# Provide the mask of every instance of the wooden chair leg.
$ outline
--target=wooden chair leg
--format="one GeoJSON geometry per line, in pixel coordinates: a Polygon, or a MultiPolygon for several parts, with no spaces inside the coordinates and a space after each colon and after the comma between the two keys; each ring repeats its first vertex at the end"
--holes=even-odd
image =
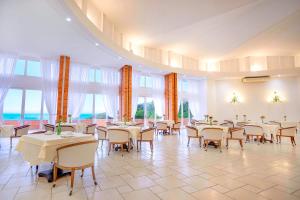
{"type": "Polygon", "coordinates": [[[189,146],[190,142],[190,137],[188,137],[188,142],[187,146],[189,146]]]}
{"type": "Polygon", "coordinates": [[[10,137],[10,148],[12,148],[12,137],[10,137]]]}
{"type": "Polygon", "coordinates": [[[222,152],[222,142],[220,141],[218,142],[219,146],[220,152],[222,152]]]}
{"type": "Polygon", "coordinates": [[[276,135],[276,142],[278,145],[278,137],[280,136],[276,135]]]}
{"type": "Polygon", "coordinates": [[[296,145],[295,138],[293,136],[293,140],[295,147],[296,145]]]}
{"type": "Polygon", "coordinates": [[[84,169],[80,170],[82,171],[81,177],[85,176],[84,175],[84,169]]]}
{"type": "Polygon", "coordinates": [[[137,139],[137,152],[139,152],[139,141],[137,139]]]}
{"type": "Polygon", "coordinates": [[[71,171],[71,190],[69,194],[70,197],[72,194],[74,183],[74,179],[75,171],[73,168],[71,171]]]}
{"type": "Polygon", "coordinates": [[[228,138],[226,138],[226,147],[228,150],[228,138]]]}
{"type": "Polygon", "coordinates": [[[281,134],[279,137],[279,142],[281,145],[281,134]]]}
{"type": "Polygon", "coordinates": [[[57,173],[57,168],[54,163],[53,168],[53,187],[57,186],[56,185],[57,173]]]}
{"type": "Polygon", "coordinates": [[[96,180],[94,168],[94,166],[91,166],[92,173],[93,181],[94,179],[94,184],[97,185],[98,184],[96,180]]]}
{"type": "Polygon", "coordinates": [[[293,139],[291,136],[290,138],[292,146],[294,146],[293,139]]]}
{"type": "Polygon", "coordinates": [[[153,141],[150,141],[150,144],[151,152],[153,152],[153,141]]]}
{"type": "Polygon", "coordinates": [[[243,142],[244,141],[240,140],[239,141],[241,148],[242,150],[243,148],[243,142]]]}
{"type": "Polygon", "coordinates": [[[202,143],[201,145],[202,141],[201,142],[202,139],[203,138],[199,137],[199,144],[201,149],[202,143]]]}

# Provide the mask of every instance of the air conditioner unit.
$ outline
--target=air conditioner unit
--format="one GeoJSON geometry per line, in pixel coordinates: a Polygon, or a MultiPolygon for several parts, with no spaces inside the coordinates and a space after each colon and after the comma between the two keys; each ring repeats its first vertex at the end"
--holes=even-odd
{"type": "Polygon", "coordinates": [[[243,77],[242,80],[243,83],[252,83],[265,82],[269,80],[270,78],[270,76],[249,76],[247,77],[243,77]]]}

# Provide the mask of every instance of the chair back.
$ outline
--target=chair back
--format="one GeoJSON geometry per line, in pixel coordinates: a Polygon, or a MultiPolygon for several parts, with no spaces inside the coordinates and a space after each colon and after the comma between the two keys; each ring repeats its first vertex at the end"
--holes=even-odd
{"type": "Polygon", "coordinates": [[[85,134],[93,134],[94,136],[95,132],[96,124],[90,124],[86,126],[85,134]]]}
{"type": "Polygon", "coordinates": [[[149,128],[154,128],[155,127],[155,123],[153,121],[149,121],[148,124],[149,128]]]}
{"type": "Polygon", "coordinates": [[[279,129],[280,132],[279,133],[283,136],[296,137],[297,127],[286,127],[288,128],[283,128],[279,129]]]}
{"type": "Polygon", "coordinates": [[[187,136],[196,137],[198,137],[198,129],[194,127],[190,126],[186,126],[187,136]]]}
{"type": "MultiPolygon", "coordinates": [[[[61,125],[61,131],[63,132],[68,131],[75,132],[75,128],[73,126],[67,125],[61,125]]],[[[58,127],[57,125],[56,128],[58,127]]]]}
{"type": "Polygon", "coordinates": [[[54,132],[55,128],[55,126],[51,124],[44,124],[44,127],[46,131],[50,131],[54,132]]]}
{"type": "Polygon", "coordinates": [[[175,123],[173,126],[173,128],[178,129],[182,128],[181,127],[181,123],[179,122],[175,123]]]}
{"type": "Polygon", "coordinates": [[[91,141],[83,142],[71,144],[57,148],[57,163],[59,166],[71,168],[77,167],[81,167],[89,165],[92,165],[94,162],[94,156],[98,146],[98,141],[91,141]]]}
{"type": "Polygon", "coordinates": [[[246,135],[255,135],[262,136],[264,134],[263,129],[261,126],[253,125],[245,125],[242,127],[244,127],[246,135]]]}
{"type": "Polygon", "coordinates": [[[201,134],[203,135],[204,139],[209,140],[222,140],[224,132],[223,133],[223,129],[219,128],[204,128],[203,130],[202,128],[201,134]]]}
{"type": "Polygon", "coordinates": [[[133,124],[132,126],[137,126],[143,128],[144,127],[144,123],[140,122],[140,123],[133,124]]]}
{"type": "Polygon", "coordinates": [[[107,139],[107,128],[103,126],[97,126],[96,128],[98,136],[99,141],[100,140],[104,140],[107,139]]]}
{"type": "Polygon", "coordinates": [[[140,132],[140,137],[138,139],[142,140],[151,141],[153,140],[154,133],[155,129],[153,128],[148,128],[150,129],[146,129],[140,132]]]}
{"type": "Polygon", "coordinates": [[[166,130],[168,127],[167,123],[163,122],[157,122],[156,125],[157,129],[164,130],[166,130]]]}
{"type": "Polygon", "coordinates": [[[224,126],[229,128],[233,128],[234,127],[233,123],[227,122],[223,122],[225,123],[221,123],[220,126],[224,126]]]}
{"type": "Polygon", "coordinates": [[[130,139],[130,134],[128,130],[122,129],[108,129],[108,134],[107,132],[109,142],[113,142],[118,143],[128,142],[130,139]]]}
{"type": "Polygon", "coordinates": [[[228,131],[230,132],[231,138],[236,139],[244,139],[244,130],[245,132],[244,128],[232,128],[228,131]]]}
{"type": "Polygon", "coordinates": [[[24,135],[27,135],[29,130],[30,125],[24,125],[23,126],[15,127],[14,129],[15,131],[15,135],[16,137],[20,137],[24,135]]]}

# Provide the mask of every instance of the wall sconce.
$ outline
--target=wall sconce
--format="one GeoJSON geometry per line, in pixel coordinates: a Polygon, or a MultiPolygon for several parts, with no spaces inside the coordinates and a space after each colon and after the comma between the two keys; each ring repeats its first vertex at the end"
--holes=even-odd
{"type": "Polygon", "coordinates": [[[280,97],[277,93],[277,91],[274,91],[274,92],[272,99],[273,104],[274,103],[278,103],[282,102],[280,97]]]}
{"type": "Polygon", "coordinates": [[[230,103],[235,104],[239,103],[239,101],[238,97],[235,92],[234,92],[232,97],[230,103]]]}

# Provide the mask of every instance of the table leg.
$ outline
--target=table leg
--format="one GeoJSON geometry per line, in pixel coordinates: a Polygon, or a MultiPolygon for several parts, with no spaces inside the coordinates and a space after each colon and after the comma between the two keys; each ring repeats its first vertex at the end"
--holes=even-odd
{"type": "MultiPolygon", "coordinates": [[[[53,165],[52,168],[44,171],[39,172],[38,175],[39,177],[43,177],[47,179],[49,183],[53,182],[53,165]]],[[[71,174],[69,171],[65,171],[61,169],[58,168],[57,171],[57,179],[71,174]]]]}

